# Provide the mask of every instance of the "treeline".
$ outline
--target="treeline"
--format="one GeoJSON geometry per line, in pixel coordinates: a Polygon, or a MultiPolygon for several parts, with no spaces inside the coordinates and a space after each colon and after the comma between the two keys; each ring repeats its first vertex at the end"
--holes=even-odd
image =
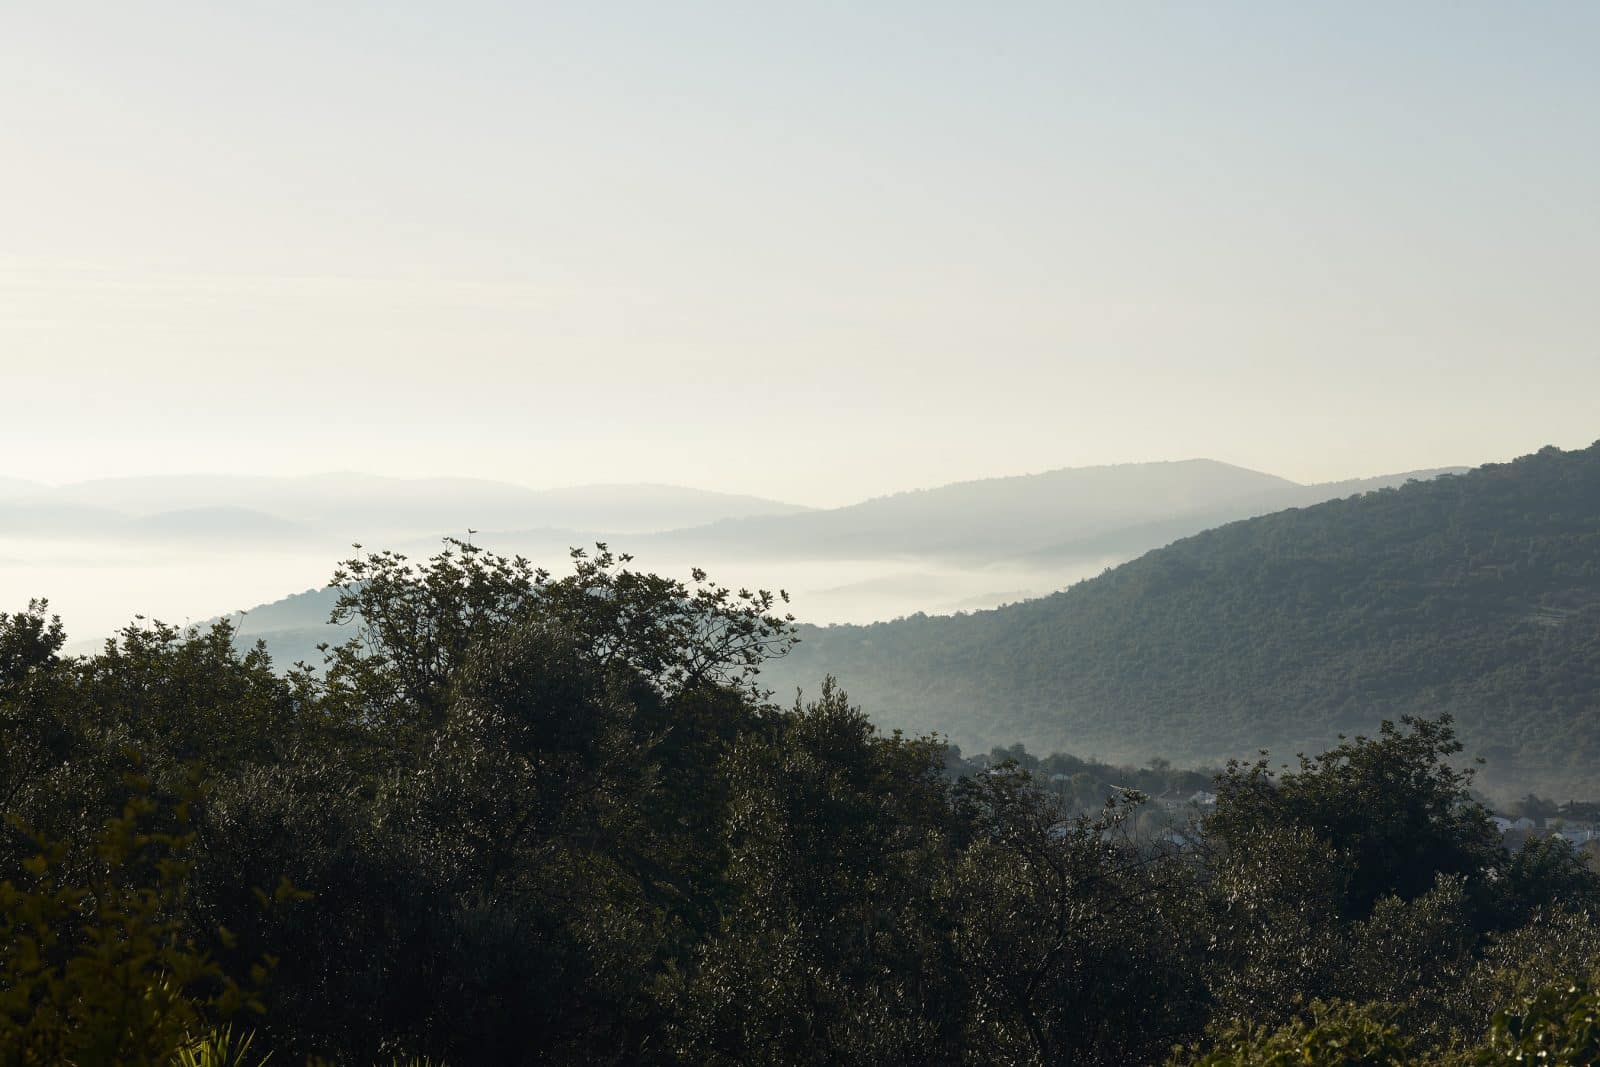
{"type": "Polygon", "coordinates": [[[1037,751],[1074,747],[1137,763],[1159,753],[1184,763],[1217,762],[1266,747],[1285,752],[1314,751],[1401,713],[1454,714],[1464,737],[1487,762],[1485,778],[1492,785],[1592,797],[1600,786],[1600,494],[1599,445],[1569,453],[1553,448],[1507,463],[1238,522],[1177,542],[1051,597],[964,616],[910,618],[865,626],[805,627],[796,657],[773,672],[774,684],[786,688],[826,669],[885,724],[944,732],[963,745],[1023,742],[1037,751]]]}
{"type": "Polygon", "coordinates": [[[1068,813],[1089,813],[1133,791],[1148,799],[1189,802],[1213,789],[1217,771],[1177,767],[1164,758],[1154,758],[1142,767],[1112,764],[1092,757],[1086,758],[1059,752],[1040,757],[1030,753],[1022,743],[993,747],[986,755],[964,759],[959,745],[947,746],[947,773],[957,776],[971,775],[1008,765],[1027,772],[1036,788],[1047,790],[1059,797],[1068,813]]]}
{"type": "Polygon", "coordinates": [[[64,634],[42,604],[0,620],[0,1063],[108,1063],[229,1062],[389,1063],[406,1055],[459,1064],[572,1063],[1382,1063],[1592,1062],[1600,1052],[1592,971],[1600,962],[1600,881],[1561,840],[1540,839],[1510,855],[1470,791],[1448,720],[1408,720],[1294,765],[1233,764],[1212,783],[1217,799],[1189,848],[1164,847],[1129,831],[1143,800],[1130,790],[1077,815],[1061,790],[1003,753],[983,773],[948,775],[953,754],[940,740],[881,733],[831,684],[787,710],[766,701],[756,671],[788,647],[793,629],[772,596],[638,574],[603,548],[563,579],[460,543],[419,564],[386,552],[351,561],[334,579],[357,635],[317,667],[278,672],[263,652],[237,653],[227,624],[200,633],[136,624],[92,657],[63,657],[64,634]]]}

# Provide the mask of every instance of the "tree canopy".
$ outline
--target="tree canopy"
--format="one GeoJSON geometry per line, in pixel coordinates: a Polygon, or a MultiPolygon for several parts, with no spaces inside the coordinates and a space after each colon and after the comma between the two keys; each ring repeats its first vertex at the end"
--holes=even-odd
{"type": "MultiPolygon", "coordinates": [[[[237,1061],[387,1063],[402,1055],[456,1063],[1203,1063],[1374,1062],[1401,1054],[1467,1061],[1513,1047],[1585,1055],[1588,976],[1600,951],[1600,880],[1558,839],[1506,852],[1476,804],[1451,720],[1408,717],[1290,766],[1235,763],[1215,780],[1215,812],[1178,836],[1146,833],[1139,790],[1102,791],[1092,764],[1002,750],[977,774],[938,737],[885,732],[825,676],[811,699],[774,704],[760,674],[794,639],[779,596],[640,574],[602,545],[561,576],[454,541],[425,561],[379,551],[347,562],[333,578],[351,639],[284,673],[261,648],[238,650],[227,622],[195,631],[136,621],[92,656],[63,655],[65,636],[42,602],[0,618],[0,924],[0,1063],[187,1062],[250,1042],[237,1061]],[[1082,797],[1053,780],[1070,769],[1089,778],[1082,797]],[[124,1000],[142,1005],[132,1017],[103,1010],[124,1000]]],[[[1149,780],[1194,784],[1186,773],[1158,763],[1149,780]]]]}

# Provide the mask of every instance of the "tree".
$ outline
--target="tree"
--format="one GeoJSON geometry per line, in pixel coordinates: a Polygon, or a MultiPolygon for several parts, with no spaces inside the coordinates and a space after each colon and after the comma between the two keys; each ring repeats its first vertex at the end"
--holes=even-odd
{"type": "Polygon", "coordinates": [[[1433,720],[1405,717],[1397,724],[1385,720],[1377,738],[1355,737],[1314,758],[1300,756],[1297,769],[1277,775],[1266,757],[1250,765],[1232,764],[1219,779],[1216,810],[1206,821],[1207,837],[1227,849],[1244,852],[1271,830],[1298,827],[1342,856],[1348,877],[1336,906],[1344,918],[1364,918],[1382,898],[1393,895],[1407,901],[1431,890],[1440,874],[1461,874],[1472,880],[1477,891],[1486,872],[1501,866],[1504,856],[1488,814],[1470,795],[1471,769],[1457,769],[1450,761],[1462,748],[1448,716],[1433,720]]]}
{"type": "Polygon", "coordinates": [[[434,723],[441,717],[457,673],[474,651],[511,626],[536,627],[595,667],[624,664],[667,693],[705,686],[735,686],[759,695],[754,680],[763,661],[786,653],[793,643],[793,616],[776,616],[774,608],[787,594],[725,588],[708,582],[704,571],[694,570],[692,584],[628,569],[631,558],[598,543],[592,557],[579,548],[572,551],[573,574],[557,580],[525,559],[497,556],[465,541],[447,537],[445,549],[418,565],[399,552],[385,551],[347,560],[332,578],[340,593],[330,622],[359,625],[357,637],[329,651],[327,684],[334,693],[355,694],[392,729],[434,723]]]}
{"type": "Polygon", "coordinates": [[[59,654],[66,638],[59,616],[48,615],[48,602],[33,600],[26,611],[0,615],[0,744],[0,817],[17,814],[30,807],[28,794],[73,747],[71,725],[62,718],[55,684],[65,664],[59,654]]]}
{"type": "Polygon", "coordinates": [[[1030,776],[1011,763],[957,785],[957,803],[969,839],[955,863],[947,909],[955,925],[956,962],[973,990],[967,1045],[1003,1062],[1112,1064],[1150,1061],[1200,1025],[1206,1000],[1197,965],[1199,896],[1185,866],[1167,856],[1140,851],[1125,835],[1126,825],[1144,798],[1135,793],[1110,802],[1097,814],[1069,817],[1056,797],[1034,788],[1030,776]]]}
{"type": "Polygon", "coordinates": [[[931,740],[880,735],[829,679],[818,697],[740,738],[724,766],[730,784],[726,825],[730,897],[721,922],[674,985],[676,1053],[688,1062],[791,1064],[821,1061],[858,1064],[951,1062],[959,1057],[962,1004],[946,935],[948,915],[935,895],[950,852],[950,810],[943,775],[943,746],[931,740]]]}
{"type": "Polygon", "coordinates": [[[1172,1065],[1187,1061],[1195,1067],[1399,1067],[1416,1062],[1411,1043],[1392,1020],[1392,1013],[1379,1005],[1358,1005],[1345,1002],[1324,1003],[1316,1000],[1305,1015],[1274,1029],[1236,1023],[1220,1028],[1213,1037],[1211,1049],[1193,1060],[1173,1058],[1172,1065]]]}
{"type": "Polygon", "coordinates": [[[1560,1067],[1582,1067],[1600,1062],[1600,976],[1551,983],[1522,998],[1496,1014],[1483,1047],[1468,1061],[1473,1064],[1494,1065],[1509,1063],[1535,1062],[1560,1067]]]}
{"type": "MultiPolygon", "coordinates": [[[[94,846],[95,861],[84,872],[74,873],[67,845],[39,837],[22,881],[0,880],[0,1064],[70,1063],[84,1067],[167,1066],[240,1011],[264,1011],[255,991],[231,980],[210,952],[233,941],[227,929],[204,932],[189,928],[181,917],[194,834],[173,835],[148,827],[157,806],[146,794],[148,783],[134,783],[135,795],[119,817],[107,821],[94,846]]],[[[266,969],[258,964],[252,969],[255,988],[265,980],[266,969]]],[[[187,804],[173,813],[179,822],[187,821],[187,804]]]]}

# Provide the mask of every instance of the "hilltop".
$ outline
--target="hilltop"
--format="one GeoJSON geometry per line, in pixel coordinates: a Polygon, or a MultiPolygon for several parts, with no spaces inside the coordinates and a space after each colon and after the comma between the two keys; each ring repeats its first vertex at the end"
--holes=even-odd
{"type": "MultiPolygon", "coordinates": [[[[806,508],[759,497],[656,484],[590,485],[538,490],[507,482],[474,478],[396,478],[354,473],[332,473],[293,477],[190,475],[108,478],[50,487],[21,484],[3,495],[33,508],[140,519],[165,516],[158,525],[173,532],[183,528],[183,517],[192,516],[201,532],[219,512],[253,511],[296,528],[373,539],[435,536],[467,529],[553,527],[624,532],[662,531],[734,517],[793,514],[806,508]]],[[[92,534],[95,527],[85,522],[81,533],[92,534]]]]}
{"type": "Polygon", "coordinates": [[[1192,536],[1050,597],[971,615],[909,618],[873,625],[804,628],[799,650],[767,671],[768,684],[785,693],[830,673],[885,726],[944,731],[963,745],[1024,742],[1035,751],[1067,750],[1135,761],[1159,755],[1182,761],[1211,761],[1270,747],[1284,755],[1321,746],[1343,732],[1373,731],[1381,719],[1406,712],[1453,713],[1470,751],[1488,757],[1487,779],[1592,791],[1600,780],[1600,448],[1569,452],[1551,449],[1507,463],[1237,522],[1192,536]]]}
{"type": "Polygon", "coordinates": [[[1035,474],[983,479],[893,494],[842,507],[791,514],[729,519],[695,528],[670,531],[637,540],[638,547],[779,560],[904,557],[1045,568],[1080,559],[1123,561],[1178,538],[1231,521],[1466,469],[1460,468],[1399,473],[1375,478],[1308,485],[1210,459],[1187,460],[1058,469],[1035,474]]]}

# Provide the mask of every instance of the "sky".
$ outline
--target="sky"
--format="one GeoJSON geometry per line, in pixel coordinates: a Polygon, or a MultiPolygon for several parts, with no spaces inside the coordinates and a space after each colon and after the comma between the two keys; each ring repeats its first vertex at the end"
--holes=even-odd
{"type": "Polygon", "coordinates": [[[829,506],[896,489],[1065,466],[1206,456],[1307,481],[1506,459],[1550,443],[1579,448],[1600,437],[1600,63],[1600,4],[654,3],[149,3],[9,0],[0,13],[0,475],[55,482],[112,475],[193,472],[477,475],[541,486],[658,480],[829,506]]]}

